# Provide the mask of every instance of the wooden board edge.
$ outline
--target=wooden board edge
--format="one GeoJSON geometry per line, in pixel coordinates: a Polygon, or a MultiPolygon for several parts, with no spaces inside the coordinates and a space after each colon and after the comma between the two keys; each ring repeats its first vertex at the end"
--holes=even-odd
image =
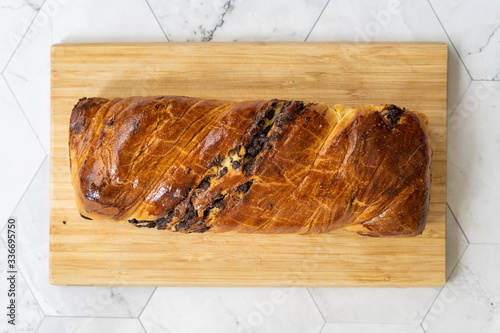
{"type": "Polygon", "coordinates": [[[228,287],[233,288],[434,288],[443,287],[446,282],[446,278],[435,283],[414,283],[410,284],[406,283],[400,283],[396,284],[392,283],[366,283],[362,284],[358,283],[322,283],[300,284],[278,283],[253,284],[251,283],[228,283],[226,280],[220,283],[213,281],[203,281],[196,283],[185,282],[171,283],[130,283],[102,283],[98,282],[91,285],[80,283],[73,284],[61,281],[61,282],[50,278],[49,283],[55,286],[78,286],[101,287],[195,287],[210,288],[214,287],[219,288],[224,288],[228,287]]]}
{"type": "Polygon", "coordinates": [[[246,42],[234,41],[221,42],[137,42],[101,43],[56,43],[51,46],[52,61],[56,55],[57,57],[57,50],[69,47],[108,47],[111,45],[116,47],[155,46],[176,46],[180,45],[197,47],[201,45],[208,47],[226,46],[229,44],[243,46],[250,46],[254,45],[263,46],[287,46],[310,45],[348,45],[368,47],[375,45],[382,46],[412,46],[416,45],[434,47],[441,47],[444,52],[448,53],[448,45],[444,42],[369,42],[326,41],[279,41],[275,42],[261,41],[250,41],[246,42]]]}
{"type": "Polygon", "coordinates": [[[62,44],[56,44],[51,46],[50,57],[50,106],[50,158],[49,187],[49,283],[53,285],[59,285],[55,279],[53,274],[54,270],[54,264],[52,247],[53,241],[53,215],[54,205],[53,201],[55,200],[53,182],[54,176],[53,176],[55,160],[52,156],[55,156],[54,152],[55,128],[54,124],[55,122],[54,112],[55,98],[53,93],[55,84],[54,83],[54,66],[56,58],[56,53],[57,49],[62,48],[62,44]]]}

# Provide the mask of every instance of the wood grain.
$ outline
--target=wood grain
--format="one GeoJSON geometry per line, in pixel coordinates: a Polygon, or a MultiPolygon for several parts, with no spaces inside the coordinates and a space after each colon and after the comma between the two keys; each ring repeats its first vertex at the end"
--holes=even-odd
{"type": "Polygon", "coordinates": [[[445,283],[446,115],[447,46],[442,43],[159,43],[153,44],[63,44],[52,47],[52,98],[50,257],[50,283],[63,285],[192,286],[439,286],[445,283]],[[140,229],[124,223],[87,221],[80,217],[75,205],[69,170],[68,143],[69,118],[73,105],[82,97],[124,97],[136,95],[164,95],[168,94],[233,100],[278,98],[354,105],[392,103],[425,113],[429,119],[433,152],[431,203],[426,229],[422,235],[414,238],[378,238],[364,237],[341,230],[321,235],[179,234],[151,229],[140,229]]]}

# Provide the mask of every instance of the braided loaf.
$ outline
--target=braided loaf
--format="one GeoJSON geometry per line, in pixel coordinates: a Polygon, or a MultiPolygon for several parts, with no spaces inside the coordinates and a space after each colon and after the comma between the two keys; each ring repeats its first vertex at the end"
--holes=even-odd
{"type": "Polygon", "coordinates": [[[281,233],[322,233],[341,228],[371,236],[417,235],[422,233],[428,211],[430,190],[431,151],[426,117],[422,114],[401,109],[393,105],[368,106],[353,108],[337,105],[331,107],[324,103],[304,103],[299,101],[259,100],[236,102],[173,96],[133,97],[123,99],[83,98],[73,108],[70,123],[70,165],[77,206],[82,216],[89,219],[127,221],[139,227],[154,227],[185,233],[200,232],[281,233]]]}

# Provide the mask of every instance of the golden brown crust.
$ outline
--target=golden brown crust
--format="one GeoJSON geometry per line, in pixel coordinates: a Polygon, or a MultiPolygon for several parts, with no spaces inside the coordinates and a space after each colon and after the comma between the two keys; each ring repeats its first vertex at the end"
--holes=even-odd
{"type": "Polygon", "coordinates": [[[322,233],[341,228],[371,236],[415,236],[423,231],[428,210],[430,191],[431,151],[426,117],[422,114],[401,109],[393,105],[367,106],[355,109],[336,104],[333,108],[325,104],[278,100],[233,102],[174,96],[158,96],[107,100],[102,98],[81,99],[73,110],[70,127],[70,158],[72,179],[79,211],[84,217],[100,220],[129,221],[137,225],[184,232],[301,233],[322,233]]]}

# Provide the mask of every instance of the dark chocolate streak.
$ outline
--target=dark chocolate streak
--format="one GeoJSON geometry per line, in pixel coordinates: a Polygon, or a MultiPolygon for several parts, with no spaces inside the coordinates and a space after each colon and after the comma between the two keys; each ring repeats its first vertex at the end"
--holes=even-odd
{"type": "Polygon", "coordinates": [[[404,113],[405,112],[405,108],[402,109],[398,107],[393,104],[392,103],[388,109],[387,108],[387,112],[384,116],[389,120],[389,125],[391,129],[397,128],[396,127],[398,122],[401,117],[404,113]]]}
{"type": "MultiPolygon", "coordinates": [[[[187,233],[195,232],[202,233],[210,229],[204,222],[214,208],[223,208],[225,205],[225,201],[226,196],[219,193],[214,196],[211,203],[203,210],[203,214],[198,214],[194,207],[192,202],[193,198],[197,193],[196,191],[206,191],[210,186],[210,182],[213,177],[221,178],[226,175],[228,171],[227,166],[220,170],[218,175],[206,175],[195,188],[189,191],[179,205],[171,210],[166,216],[156,220],[141,220],[131,219],[128,222],[138,227],[165,229],[172,229],[178,232],[187,233]],[[178,214],[177,207],[181,207],[185,204],[185,211],[183,216],[173,225],[172,223],[174,215],[178,214]]],[[[265,127],[264,117],[270,120],[274,117],[279,100],[273,100],[266,104],[261,110],[247,130],[247,136],[244,140],[244,144],[245,154],[241,162],[235,161],[231,164],[233,169],[240,169],[248,176],[252,176],[251,172],[253,164],[256,158],[262,151],[266,143],[270,140],[276,140],[277,138],[267,136],[272,128],[272,124],[265,127]]],[[[293,120],[295,116],[303,110],[304,106],[303,102],[296,102],[291,114],[281,114],[276,117],[275,126],[281,129],[293,120]]],[[[253,183],[253,179],[240,185],[236,190],[237,193],[244,195],[249,191],[253,183]]],[[[207,168],[220,164],[223,159],[218,153],[208,164],[207,168]]],[[[283,107],[283,109],[293,103],[289,100],[283,107]]],[[[235,146],[235,150],[239,151],[240,146],[235,146]]]]}

